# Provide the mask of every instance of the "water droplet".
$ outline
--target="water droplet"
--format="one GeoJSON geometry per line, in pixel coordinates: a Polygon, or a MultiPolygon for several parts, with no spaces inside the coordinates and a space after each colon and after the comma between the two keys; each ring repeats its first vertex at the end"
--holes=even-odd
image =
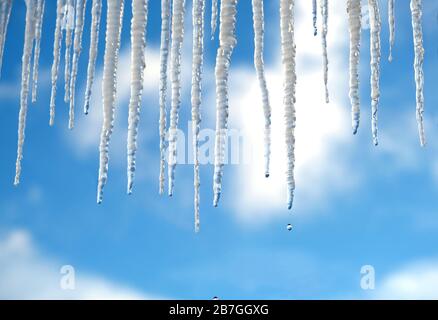
{"type": "Polygon", "coordinates": [[[218,300],[220,299],[216,296],[214,296],[212,300],[218,300]]]}
{"type": "Polygon", "coordinates": [[[290,224],[287,225],[287,230],[290,231],[292,230],[292,225],[290,224]]]}

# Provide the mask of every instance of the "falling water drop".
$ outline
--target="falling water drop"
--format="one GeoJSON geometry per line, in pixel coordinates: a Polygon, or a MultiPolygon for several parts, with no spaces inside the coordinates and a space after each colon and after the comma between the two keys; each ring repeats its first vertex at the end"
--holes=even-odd
{"type": "Polygon", "coordinates": [[[287,230],[290,231],[292,230],[292,225],[291,224],[287,224],[287,230]]]}
{"type": "Polygon", "coordinates": [[[379,82],[380,80],[380,60],[381,56],[380,45],[380,37],[381,25],[380,14],[378,5],[377,0],[368,0],[369,7],[370,21],[370,46],[371,62],[370,61],[371,68],[371,97],[372,119],[372,131],[373,141],[374,145],[378,145],[378,132],[377,123],[378,109],[380,94],[379,82]]]}
{"type": "Polygon", "coordinates": [[[217,207],[221,192],[226,140],[227,136],[228,120],[228,79],[232,53],[237,41],[235,34],[235,30],[237,7],[237,0],[222,0],[220,8],[220,20],[219,43],[219,47],[217,51],[215,72],[216,84],[216,124],[215,147],[214,167],[213,188],[214,196],[213,205],[217,207]]]}
{"type": "Polygon", "coordinates": [[[415,56],[414,67],[415,74],[416,92],[416,115],[421,146],[425,146],[426,142],[423,118],[424,110],[424,77],[423,66],[424,58],[423,37],[421,21],[422,21],[422,0],[411,0],[410,6],[411,10],[415,56]]]}
{"type": "Polygon", "coordinates": [[[203,62],[203,54],[204,46],[203,42],[204,34],[204,16],[205,0],[193,0],[193,17],[192,21],[193,27],[193,41],[192,82],[191,96],[192,112],[193,151],[194,163],[194,197],[195,219],[195,231],[198,232],[200,226],[199,207],[200,197],[199,154],[199,135],[201,119],[200,111],[201,99],[201,86],[203,62]]]}
{"type": "Polygon", "coordinates": [[[170,0],[161,0],[161,34],[160,57],[160,73],[159,96],[159,106],[160,110],[159,121],[160,151],[160,162],[159,185],[159,193],[164,194],[165,170],[166,144],[166,106],[167,84],[167,71],[169,51],[170,29],[170,8],[171,4],[170,0]]]}
{"type": "Polygon", "coordinates": [[[89,58],[87,72],[87,78],[85,94],[84,113],[88,114],[89,110],[90,100],[94,80],[96,61],[98,49],[99,33],[101,16],[102,6],[102,0],[93,0],[92,5],[92,17],[90,37],[90,41],[89,58]]]}
{"type": "Polygon", "coordinates": [[[75,92],[76,82],[78,70],[78,65],[79,59],[82,49],[82,37],[84,25],[85,13],[86,4],[86,0],[76,0],[76,17],[74,33],[74,38],[72,67],[70,85],[70,96],[69,119],[69,129],[73,129],[74,125],[74,118],[75,96],[75,92]]]}
{"type": "Polygon", "coordinates": [[[133,186],[136,163],[137,140],[139,119],[143,86],[145,63],[146,33],[148,6],[148,0],[134,0],[132,4],[131,37],[131,93],[129,105],[128,126],[127,151],[127,179],[128,177],[127,193],[131,195],[133,186]]]}
{"type": "Polygon", "coordinates": [[[352,124],[353,134],[356,134],[359,126],[360,118],[360,108],[359,85],[359,69],[360,51],[361,29],[361,22],[362,18],[361,11],[361,0],[348,0],[347,5],[348,19],[350,39],[349,75],[349,95],[351,104],[352,124]]]}
{"type": "Polygon", "coordinates": [[[103,199],[103,189],[106,183],[108,175],[109,148],[109,144],[113,128],[115,108],[115,101],[117,94],[117,69],[118,61],[124,4],[124,0],[108,0],[107,10],[105,48],[102,86],[103,106],[103,121],[100,139],[99,154],[99,172],[97,198],[97,202],[101,203],[103,199]]]}
{"type": "Polygon", "coordinates": [[[25,137],[26,118],[27,114],[28,100],[30,76],[30,68],[31,58],[35,34],[37,0],[26,0],[26,16],[25,35],[22,59],[22,73],[20,99],[20,106],[18,128],[17,158],[16,161],[16,172],[14,181],[14,185],[16,186],[20,183],[21,167],[21,163],[23,156],[23,148],[25,137]]]}
{"type": "Polygon", "coordinates": [[[172,96],[171,99],[170,125],[169,132],[169,151],[168,174],[168,190],[169,196],[173,196],[174,181],[174,177],[176,165],[177,153],[177,131],[180,103],[181,105],[181,52],[184,35],[184,26],[185,0],[173,0],[172,17],[171,48],[171,63],[170,67],[172,96]]]}
{"type": "Polygon", "coordinates": [[[263,0],[252,0],[252,1],[254,32],[255,33],[254,40],[255,44],[254,57],[254,62],[261,92],[265,123],[264,134],[264,140],[265,176],[269,177],[270,152],[271,146],[271,109],[264,68],[263,50],[264,44],[264,19],[263,0]]]}
{"type": "Polygon", "coordinates": [[[285,136],[287,160],[287,169],[286,173],[287,189],[287,205],[288,209],[292,209],[295,185],[294,173],[295,153],[295,136],[294,134],[296,122],[295,107],[295,100],[296,78],[295,63],[296,49],[294,35],[294,12],[295,0],[281,0],[280,5],[281,44],[281,51],[283,70],[283,78],[285,118],[285,136]]]}

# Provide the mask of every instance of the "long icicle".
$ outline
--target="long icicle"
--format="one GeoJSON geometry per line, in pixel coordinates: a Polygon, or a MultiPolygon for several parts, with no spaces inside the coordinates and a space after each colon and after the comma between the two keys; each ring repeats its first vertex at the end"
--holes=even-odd
{"type": "Polygon", "coordinates": [[[317,0],[312,0],[312,20],[313,24],[314,36],[318,35],[317,34],[317,0]]]}
{"type": "Polygon", "coordinates": [[[65,88],[64,97],[64,101],[68,103],[70,96],[69,92],[70,82],[70,55],[72,43],[72,38],[74,26],[74,11],[75,9],[73,5],[74,0],[67,0],[65,5],[64,22],[64,26],[66,34],[65,39],[65,62],[64,77],[65,83],[64,90],[65,88]]]}
{"type": "Polygon", "coordinates": [[[69,118],[69,129],[73,129],[74,125],[74,118],[75,96],[75,92],[78,69],[79,58],[82,50],[82,38],[84,26],[85,12],[86,4],[87,0],[76,0],[75,19],[74,39],[73,50],[72,66],[70,84],[70,95],[69,118]]]}
{"type": "Polygon", "coordinates": [[[395,10],[394,8],[395,0],[388,0],[388,11],[389,33],[389,55],[388,59],[391,63],[393,59],[392,51],[395,41],[395,10]]]}
{"type": "Polygon", "coordinates": [[[356,134],[358,130],[360,119],[360,107],[359,84],[359,70],[360,52],[361,30],[361,22],[362,18],[361,9],[361,0],[348,0],[347,5],[348,19],[350,39],[349,69],[349,94],[351,105],[353,135],[356,134]]]}
{"type": "Polygon", "coordinates": [[[374,145],[378,145],[378,132],[377,123],[378,113],[378,109],[380,94],[379,82],[380,80],[380,61],[381,57],[380,40],[381,22],[379,9],[377,0],[368,0],[369,7],[370,21],[370,50],[371,60],[370,64],[371,68],[371,95],[372,127],[372,131],[373,141],[374,145]]]}
{"type": "Polygon", "coordinates": [[[424,54],[423,42],[422,23],[422,0],[411,0],[410,6],[411,10],[415,56],[414,67],[415,74],[416,92],[416,115],[418,126],[419,135],[421,147],[426,145],[426,141],[423,118],[424,112],[424,74],[423,70],[424,54]]]}
{"type": "Polygon", "coordinates": [[[271,108],[269,98],[269,96],[264,69],[263,49],[264,47],[264,17],[263,0],[252,0],[253,19],[254,31],[255,35],[254,40],[255,44],[254,57],[254,62],[261,92],[265,123],[264,134],[264,157],[265,161],[264,172],[266,177],[269,177],[270,154],[271,140],[271,108]]]}
{"type": "Polygon", "coordinates": [[[213,181],[213,190],[214,194],[213,205],[217,206],[220,198],[222,187],[222,181],[225,152],[225,148],[227,136],[228,120],[228,78],[232,52],[237,42],[235,34],[235,30],[237,7],[237,0],[222,0],[220,8],[220,20],[219,43],[219,47],[217,51],[215,72],[216,84],[216,125],[215,148],[214,176],[213,181]]]}
{"type": "Polygon", "coordinates": [[[214,36],[216,32],[217,27],[218,11],[218,1],[220,0],[212,0],[211,15],[211,39],[214,39],[214,36]]]}
{"type": "Polygon", "coordinates": [[[170,125],[169,132],[169,151],[168,174],[168,190],[169,196],[173,196],[174,181],[174,177],[177,155],[177,137],[178,115],[181,102],[181,52],[184,35],[184,12],[185,0],[173,0],[172,16],[171,49],[171,63],[170,67],[172,96],[171,99],[170,125]]]}
{"type": "Polygon", "coordinates": [[[38,77],[39,65],[39,60],[41,45],[41,38],[43,21],[45,6],[45,0],[38,0],[37,4],[36,15],[35,38],[34,59],[33,63],[32,86],[32,103],[36,102],[37,96],[38,77]]]}
{"type": "Polygon", "coordinates": [[[109,149],[109,143],[113,129],[115,108],[115,101],[117,93],[117,69],[118,61],[124,4],[124,0],[108,0],[107,8],[106,31],[102,87],[103,105],[103,120],[99,150],[99,173],[97,195],[97,203],[101,203],[103,199],[103,189],[106,183],[108,175],[109,149]]]}
{"type": "Polygon", "coordinates": [[[192,21],[193,25],[193,34],[192,81],[191,96],[192,112],[193,151],[194,159],[194,198],[195,220],[195,232],[198,232],[200,227],[200,215],[199,211],[200,195],[199,191],[200,187],[199,160],[199,135],[201,119],[200,111],[201,99],[201,86],[203,63],[203,55],[204,45],[203,41],[204,35],[204,18],[205,0],[193,0],[193,7],[192,21]]]}
{"type": "Polygon", "coordinates": [[[57,0],[57,11],[55,31],[54,40],[53,58],[53,62],[51,70],[51,87],[50,110],[50,120],[49,122],[50,126],[53,126],[55,117],[55,108],[56,98],[58,73],[59,71],[60,56],[62,44],[62,29],[64,10],[65,0],[57,0]]]}
{"type": "Polygon", "coordinates": [[[18,128],[17,158],[16,161],[16,172],[14,182],[15,187],[20,183],[21,167],[21,163],[23,156],[23,148],[25,137],[26,115],[27,117],[28,99],[31,67],[30,66],[35,34],[35,24],[37,1],[35,0],[26,0],[26,16],[25,35],[22,62],[22,73],[20,99],[20,106],[18,128]]]}
{"type": "Polygon", "coordinates": [[[167,71],[169,51],[170,29],[170,8],[171,4],[170,0],[161,0],[161,34],[160,57],[160,73],[159,96],[159,107],[160,111],[159,120],[160,152],[160,162],[159,185],[159,193],[164,194],[165,171],[166,144],[166,107],[167,85],[167,71]]]}
{"type": "Polygon", "coordinates": [[[321,34],[323,54],[324,76],[325,95],[325,99],[326,103],[329,103],[328,77],[328,61],[327,44],[328,22],[328,0],[320,0],[320,4],[322,20],[322,30],[321,34]]]}
{"type": "Polygon", "coordinates": [[[5,0],[0,3],[0,76],[1,78],[2,62],[3,58],[4,48],[6,37],[9,21],[11,11],[12,7],[12,0],[5,0]]]}
{"type": "Polygon", "coordinates": [[[131,92],[129,105],[128,126],[127,151],[127,177],[128,181],[127,188],[127,193],[131,195],[133,186],[136,163],[137,137],[142,94],[145,64],[146,32],[148,5],[148,0],[133,0],[132,5],[131,34],[131,92]]]}
{"type": "Polygon", "coordinates": [[[295,136],[294,134],[296,122],[295,107],[295,98],[296,76],[295,63],[296,49],[294,35],[294,12],[295,0],[280,0],[280,7],[281,41],[281,50],[283,69],[285,121],[285,134],[287,161],[286,182],[287,180],[287,205],[288,209],[292,209],[295,185],[294,173],[295,157],[295,136]]]}
{"type": "Polygon", "coordinates": [[[92,5],[92,17],[90,37],[90,41],[89,58],[87,70],[87,78],[85,94],[84,113],[88,115],[90,103],[90,99],[94,80],[95,72],[96,61],[98,49],[99,33],[101,16],[102,6],[102,0],[93,0],[92,5]]]}

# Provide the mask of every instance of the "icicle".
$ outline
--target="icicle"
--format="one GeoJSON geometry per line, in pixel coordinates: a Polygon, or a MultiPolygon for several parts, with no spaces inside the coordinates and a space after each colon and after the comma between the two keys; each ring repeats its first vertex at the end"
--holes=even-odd
{"type": "Polygon", "coordinates": [[[381,56],[380,47],[380,37],[381,25],[380,14],[378,5],[377,0],[368,0],[369,5],[370,23],[370,36],[371,70],[371,96],[372,118],[372,133],[374,146],[378,144],[378,138],[377,119],[378,107],[380,95],[379,83],[380,73],[380,60],[381,56]]]}
{"type": "Polygon", "coordinates": [[[65,42],[65,69],[64,73],[65,85],[64,101],[68,103],[70,96],[69,92],[70,80],[70,54],[72,43],[72,37],[74,26],[74,8],[73,4],[74,0],[66,0],[65,11],[64,16],[65,22],[64,20],[65,25],[64,26],[66,31],[65,42]]]}
{"type": "Polygon", "coordinates": [[[89,58],[87,72],[87,78],[85,95],[84,112],[86,114],[88,114],[89,110],[90,99],[91,95],[95,72],[95,68],[98,48],[99,32],[101,16],[102,6],[102,0],[93,0],[92,5],[92,17],[90,37],[90,41],[89,58]]]}
{"type": "Polygon", "coordinates": [[[159,194],[164,194],[165,164],[166,120],[166,106],[167,84],[167,69],[169,50],[170,28],[170,0],[161,0],[161,36],[160,59],[160,82],[159,89],[160,93],[159,102],[160,108],[159,125],[160,147],[160,163],[159,186],[159,194]]]}
{"type": "Polygon", "coordinates": [[[416,115],[421,146],[425,146],[426,142],[423,119],[424,109],[424,96],[423,92],[424,80],[423,66],[424,58],[423,37],[422,30],[422,0],[411,0],[410,6],[411,8],[412,20],[413,34],[415,55],[414,68],[415,72],[416,94],[416,115]]]}
{"type": "Polygon", "coordinates": [[[312,0],[312,12],[313,22],[314,36],[318,35],[317,34],[317,0],[312,0]]]}
{"type": "Polygon", "coordinates": [[[219,47],[217,52],[215,72],[216,82],[216,126],[215,149],[214,177],[213,186],[214,196],[213,205],[217,206],[221,194],[224,159],[225,145],[227,137],[228,117],[228,78],[232,52],[237,42],[235,34],[235,28],[237,8],[237,0],[222,0],[220,8],[220,18],[219,47]]]}
{"type": "Polygon", "coordinates": [[[218,1],[220,0],[212,0],[211,17],[211,38],[213,41],[216,31],[217,27],[218,11],[218,1]]]}
{"type": "Polygon", "coordinates": [[[39,62],[40,50],[41,37],[43,20],[45,5],[45,0],[38,0],[37,5],[36,14],[35,37],[34,59],[33,64],[33,74],[32,79],[33,83],[32,90],[32,103],[36,102],[37,93],[38,77],[39,62]]]}
{"type": "Polygon", "coordinates": [[[35,20],[36,16],[37,0],[26,0],[26,18],[25,33],[24,46],[22,60],[22,74],[20,98],[20,106],[18,128],[18,141],[17,148],[16,171],[14,183],[15,186],[19,184],[21,171],[21,161],[23,157],[23,148],[25,136],[26,117],[27,113],[30,76],[30,66],[34,40],[35,36],[35,20]]]}
{"type": "Polygon", "coordinates": [[[146,32],[148,5],[148,0],[134,0],[132,4],[131,37],[131,93],[129,105],[128,127],[127,150],[127,159],[128,163],[127,174],[128,180],[127,193],[131,195],[132,191],[135,171],[138,127],[140,108],[143,86],[145,64],[146,32]]]}
{"type": "Polygon", "coordinates": [[[287,152],[287,169],[286,173],[287,187],[287,203],[288,209],[291,209],[293,201],[295,185],[294,175],[295,153],[295,135],[294,135],[296,119],[295,110],[295,96],[296,78],[295,63],[296,49],[294,35],[294,12],[295,0],[280,0],[280,7],[281,39],[281,51],[283,68],[285,121],[285,136],[287,152]]]}
{"type": "Polygon", "coordinates": [[[51,72],[51,82],[52,88],[51,88],[50,111],[50,120],[49,124],[52,126],[54,124],[55,112],[56,91],[57,89],[56,85],[58,76],[60,57],[61,48],[62,44],[62,27],[64,11],[65,0],[57,0],[57,11],[55,33],[54,37],[54,41],[53,58],[54,56],[51,72]]]}
{"type": "Polygon", "coordinates": [[[395,42],[395,21],[394,4],[395,0],[388,0],[388,17],[390,34],[389,35],[389,59],[388,57],[389,62],[392,62],[393,58],[392,54],[392,50],[395,42]]]}
{"type": "Polygon", "coordinates": [[[170,127],[169,132],[169,146],[168,181],[168,189],[169,196],[172,196],[174,184],[174,174],[176,165],[177,141],[177,136],[178,114],[181,101],[181,51],[184,35],[184,11],[185,0],[173,0],[172,16],[171,49],[171,63],[170,67],[172,96],[171,99],[170,127]]]}
{"type": "Polygon", "coordinates": [[[270,135],[271,129],[271,108],[269,100],[269,97],[264,70],[263,52],[264,42],[264,19],[263,0],[252,0],[254,31],[255,35],[254,40],[255,44],[254,61],[262,97],[263,106],[265,122],[264,135],[264,146],[265,152],[264,156],[265,160],[265,176],[269,177],[270,149],[271,139],[270,135]]]}
{"type": "Polygon", "coordinates": [[[103,188],[106,183],[108,174],[108,163],[109,159],[108,155],[110,138],[113,130],[114,115],[115,109],[115,101],[117,93],[117,73],[118,57],[120,45],[120,39],[122,24],[124,0],[108,0],[107,9],[105,49],[104,58],[104,65],[102,85],[103,109],[103,120],[99,150],[100,154],[99,163],[99,174],[98,183],[97,202],[101,204],[103,197],[103,188]]]}
{"type": "Polygon", "coordinates": [[[359,69],[360,51],[361,29],[361,22],[362,18],[361,11],[361,0],[348,0],[347,5],[348,18],[350,38],[350,55],[349,60],[350,70],[349,75],[350,79],[349,81],[350,85],[349,94],[352,110],[352,122],[353,134],[356,134],[359,126],[360,118],[360,109],[359,86],[359,69]]]}
{"type": "Polygon", "coordinates": [[[322,20],[322,30],[321,34],[323,53],[324,74],[325,96],[326,103],[329,103],[328,79],[328,64],[327,43],[328,21],[328,0],[321,0],[320,4],[322,20]]]}
{"type": "Polygon", "coordinates": [[[74,37],[73,51],[72,66],[70,84],[70,96],[69,119],[69,129],[73,129],[74,125],[74,116],[75,96],[76,78],[77,80],[78,66],[79,59],[82,49],[82,38],[84,25],[86,2],[86,0],[76,0],[76,5],[74,37]]]}
{"type": "Polygon", "coordinates": [[[203,62],[203,52],[204,46],[203,42],[204,34],[204,16],[205,0],[193,0],[193,7],[192,21],[193,25],[193,45],[192,78],[191,100],[192,108],[192,121],[193,143],[194,165],[194,194],[195,222],[195,231],[198,232],[200,225],[199,210],[200,194],[199,190],[200,186],[199,167],[199,134],[201,118],[200,112],[201,98],[201,86],[203,62]]]}
{"type": "Polygon", "coordinates": [[[3,0],[5,1],[1,1],[0,6],[0,76],[1,78],[2,63],[4,48],[7,31],[10,15],[12,7],[12,0],[3,0]]]}

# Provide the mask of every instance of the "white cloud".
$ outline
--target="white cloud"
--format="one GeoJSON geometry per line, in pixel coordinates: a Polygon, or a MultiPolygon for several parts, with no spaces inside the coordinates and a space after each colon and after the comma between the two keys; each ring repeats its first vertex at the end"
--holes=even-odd
{"type": "Polygon", "coordinates": [[[380,299],[438,299],[438,261],[426,261],[412,264],[397,271],[384,278],[381,286],[377,285],[377,289],[375,293],[375,298],[380,299]]]}
{"type": "Polygon", "coordinates": [[[21,230],[14,230],[0,237],[0,298],[3,299],[154,299],[159,297],[145,294],[125,286],[114,283],[103,278],[76,270],[75,275],[75,290],[62,290],[60,286],[61,275],[60,270],[62,264],[51,259],[46,258],[36,249],[28,232],[21,230]]]}
{"type": "MultiPolygon", "coordinates": [[[[340,2],[330,2],[329,45],[329,86],[331,100],[330,104],[325,104],[322,68],[321,37],[311,37],[311,11],[301,3],[297,3],[296,14],[297,71],[296,136],[296,208],[314,208],[322,203],[332,194],[338,190],[346,191],[356,182],[357,176],[349,166],[344,153],[339,153],[339,148],[351,141],[350,116],[348,97],[348,67],[343,50],[348,42],[348,34],[339,31],[345,29],[345,11],[344,4],[340,2]]],[[[259,87],[254,71],[239,71],[232,74],[230,103],[232,119],[243,129],[245,137],[251,146],[253,153],[250,163],[239,170],[239,180],[237,196],[235,202],[242,217],[250,218],[254,221],[261,221],[253,218],[267,218],[276,213],[280,214],[286,206],[285,161],[283,106],[283,81],[281,64],[267,68],[267,78],[272,108],[272,138],[271,175],[267,180],[264,176],[263,165],[263,117],[259,87]]]]}

